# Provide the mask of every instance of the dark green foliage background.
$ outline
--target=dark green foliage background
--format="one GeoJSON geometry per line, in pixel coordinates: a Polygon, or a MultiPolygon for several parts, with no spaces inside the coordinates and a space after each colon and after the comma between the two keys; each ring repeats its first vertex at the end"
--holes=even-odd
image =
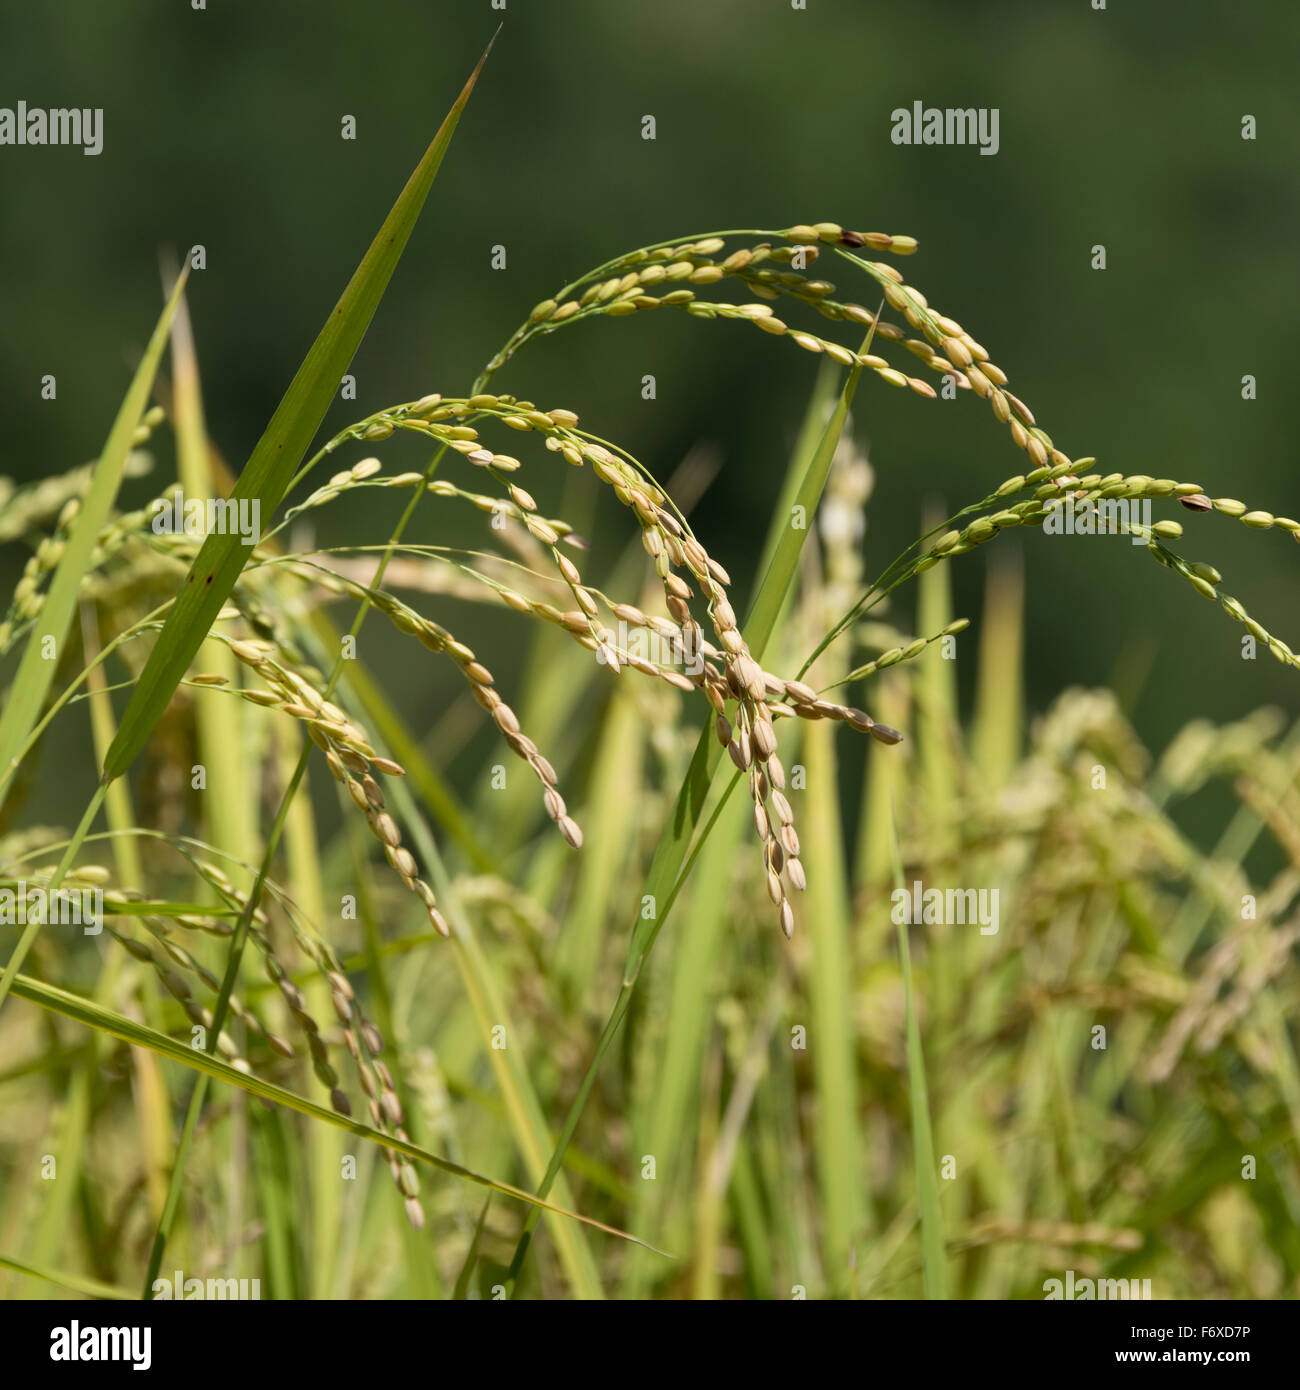
{"type": "MultiPolygon", "coordinates": [[[[391,291],[355,361],[359,402],[335,405],[326,428],[430,390],[460,391],[533,303],[571,276],[619,251],[673,234],[826,219],[920,238],[907,276],[984,343],[1061,448],[1115,470],[1173,476],[1284,514],[1300,513],[1296,234],[1300,159],[1294,73],[1300,13],[1291,3],[1112,4],[1099,13],[1085,0],[966,4],[764,0],[510,0],[504,16],[483,0],[367,4],[121,3],[4,6],[0,104],[103,106],[106,148],[97,159],[69,149],[0,148],[1,471],[30,479],[94,456],[159,307],[158,247],[204,244],[209,262],[190,290],[212,436],[235,468],[245,459],[308,344],[498,20],[506,24],[391,291]],[[889,112],[914,102],[1001,109],[1001,152],[891,145],[889,112]],[[57,402],[39,399],[45,372],[58,376],[57,402]],[[1107,246],[1108,270],[1089,268],[1094,243],[1107,246]],[[1244,373],[1258,378],[1258,400],[1240,400],[1244,373]],[[339,138],[343,115],[356,116],[358,140],[339,138]],[[508,270],[489,268],[496,243],[508,248],[508,270]],[[1258,139],[1241,140],[1244,113],[1258,118],[1258,139]],[[657,140],[641,140],[642,115],[656,116],[657,140]]],[[[557,334],[498,377],[499,387],[573,409],[665,476],[694,444],[716,445],[723,466],[695,516],[699,531],[744,587],[816,364],[808,355],[735,324],[699,324],[667,312],[557,334]],[[640,399],[642,374],[657,376],[657,400],[640,399]]],[[[1032,537],[998,542],[1026,547],[1031,708],[1067,683],[1116,683],[1154,745],[1196,712],[1226,719],[1270,700],[1294,707],[1294,671],[1239,659],[1240,629],[1126,542],[1032,537]]],[[[868,540],[877,570],[909,539],[928,499],[964,503],[1021,466],[1003,431],[974,400],[926,402],[866,381],[855,419],[879,472],[868,540]]],[[[1248,609],[1295,643],[1299,549],[1280,531],[1257,536],[1226,519],[1185,515],[1184,554],[1216,563],[1248,609]]],[[[371,494],[323,526],[322,539],[376,540],[388,533],[386,504],[371,494]]],[[[455,676],[407,661],[389,666],[406,706],[452,687],[455,676]]],[[[957,610],[977,617],[983,555],[956,564],[957,610]]],[[[591,521],[599,564],[629,531],[614,509],[591,521]]],[[[8,579],[24,558],[12,549],[0,561],[8,579]]]]}

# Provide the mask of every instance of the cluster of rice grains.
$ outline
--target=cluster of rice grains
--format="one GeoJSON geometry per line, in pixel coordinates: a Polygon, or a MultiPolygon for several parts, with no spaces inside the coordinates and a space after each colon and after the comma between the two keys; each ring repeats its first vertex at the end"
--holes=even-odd
{"type": "MultiPolygon", "coordinates": [[[[497,502],[438,479],[428,488],[434,495],[463,497],[484,511],[504,509],[550,552],[560,579],[576,606],[565,610],[479,574],[506,605],[558,626],[591,652],[614,675],[627,667],[689,692],[702,690],[714,711],[717,736],[738,769],[748,776],[756,830],[762,844],[767,887],[783,931],[790,936],[795,922],[784,884],[802,890],[806,883],[774,725],[782,717],[839,720],[888,744],[902,736],[858,710],[825,699],[802,681],[787,681],[763,669],[743,638],[726,591],[731,579],[694,535],[664,492],[631,456],[579,430],[577,414],[563,409],[540,410],[531,402],[483,392],[467,398],[426,397],[353,426],[354,436],[372,441],[394,429],[415,430],[458,452],[498,481],[504,496],[497,502]],[[634,605],[613,602],[586,584],[574,560],[558,548],[571,529],[538,516],[533,497],[509,477],[522,466],[517,458],[485,448],[471,419],[540,435],[548,449],[576,467],[587,463],[637,520],[644,548],[661,582],[668,618],[647,614],[634,605]],[[655,663],[623,643],[601,619],[602,607],[626,629],[643,629],[657,636],[675,658],[655,663]],[[690,604],[703,599],[714,640],[708,639],[690,604]]],[[[516,716],[495,690],[493,677],[468,647],[391,595],[344,581],[343,588],[364,595],[400,629],[453,659],[515,753],[528,763],[543,785],[545,807],[566,840],[577,849],[583,838],[557,789],[554,769],[520,729],[516,716]]],[[[363,475],[377,486],[418,483],[419,474],[377,479],[371,467],[363,475]]],[[[328,487],[347,486],[342,473],[328,487]]]]}
{"type": "MultiPolygon", "coordinates": [[[[8,478],[0,475],[0,543],[29,539],[33,548],[14,591],[7,611],[0,617],[0,656],[4,655],[23,631],[43,611],[45,590],[66,548],[68,535],[91,483],[94,465],[86,465],[66,473],[43,478],[20,489],[8,478]]],[[[154,406],[147,411],[136,429],[123,474],[132,480],[148,473],[153,461],[142,449],[165,416],[161,408],[154,406]]],[[[100,532],[92,559],[92,566],[102,563],[115,538],[142,530],[148,514],[141,512],[120,517],[100,532]]]]}
{"type": "MultiPolygon", "coordinates": [[[[260,905],[250,913],[248,939],[262,959],[264,972],[281,996],[294,1030],[306,1048],[316,1078],[328,1092],[332,1109],[346,1117],[353,1111],[329,1052],[342,1039],[368,1101],[373,1127],[406,1143],[403,1112],[392,1075],[382,1058],[384,1042],[379,1028],[356,1008],[356,996],[337,952],[299,918],[292,904],[270,880],[266,888],[279,903],[297,948],[327,984],[339,1028],[333,1037],[312,1014],[303,992],[272,939],[270,918],[260,905]]],[[[110,909],[103,917],[103,929],[136,960],[148,966],[194,1027],[209,1030],[214,1026],[213,1010],[196,997],[196,990],[218,998],[223,982],[176,937],[229,939],[236,930],[230,917],[189,912],[166,916],[134,912],[126,916],[110,909]],[[132,935],[127,922],[140,926],[148,938],[132,935]]],[[[192,869],[226,907],[240,913],[248,910],[248,898],[219,865],[183,846],[176,845],[192,869]]],[[[293,1042],[269,1028],[245,999],[231,993],[227,1009],[247,1033],[282,1058],[292,1059],[299,1054],[293,1042]]],[[[75,867],[63,881],[68,888],[91,886],[102,890],[105,903],[125,905],[148,897],[138,890],[114,887],[109,869],[94,864],[75,867]]],[[[407,1159],[387,1150],[388,1164],[405,1201],[408,1219],[418,1229],[424,1222],[417,1172],[407,1159]]],[[[223,1029],[216,1039],[215,1052],[238,1071],[252,1076],[255,1068],[230,1031],[223,1029]]],[[[36,887],[52,883],[55,870],[51,865],[29,873],[25,880],[36,887]]],[[[257,691],[245,693],[258,704],[257,691]]]]}
{"type": "MultiPolygon", "coordinates": [[[[614,675],[629,669],[708,700],[718,741],[747,783],[768,893],[783,933],[791,935],[795,919],[787,889],[807,886],[776,730],[782,719],[837,720],[888,745],[902,735],[801,681],[767,672],[743,635],[727,593],[731,582],[650,472],[627,451],[581,428],[576,413],[488,390],[490,379],[525,343],[586,319],[626,317],[667,306],[695,318],[740,322],[924,397],[965,391],[983,400],[1026,458],[1025,469],[905,554],[862,597],[869,596],[1015,527],[1044,525],[1053,506],[1066,502],[1098,510],[1117,501],[1178,501],[1185,510],[1234,516],[1253,529],[1281,529],[1300,539],[1300,522],[1206,495],[1196,483],[1090,470],[1094,459],[1072,460],[1055,446],[982,345],[875,254],[911,255],[915,240],[817,222],[776,232],[732,231],[639,249],[610,261],[537,305],[465,396],[430,395],[368,416],[335,436],[303,468],[298,479],[345,444],[376,446],[400,433],[422,438],[435,452],[428,471],[387,474],[373,456],[336,473],[283,515],[240,580],[224,617],[243,617],[260,637],[268,630],[255,613],[262,597],[273,610],[275,574],[290,572],[321,590],[364,601],[429,650],[450,658],[506,742],[539,781],[546,811],[569,846],[580,848],[583,834],[558,789],[555,769],[524,731],[482,659],[454,634],[327,555],[280,555],[274,538],[299,515],[365,488],[406,488],[487,513],[523,562],[501,563],[488,552],[396,545],[391,548],[448,565],[457,581],[568,634],[614,675]],[[545,515],[519,479],[523,460],[484,442],[488,431],[529,437],[573,467],[589,467],[633,516],[662,590],[665,617],[610,598],[585,580],[573,556],[584,548],[566,521],[545,515]],[[865,275],[882,302],[878,312],[845,298],[813,268],[831,256],[865,275]],[[858,350],[785,322],[786,307],[867,335],[858,350]],[[482,491],[433,472],[445,453],[463,458],[486,483],[482,491]],[[890,363],[883,350],[920,363],[930,381],[890,363]]],[[[403,774],[292,654],[292,644],[225,637],[213,631],[265,688],[238,688],[237,696],[300,720],[381,846],[388,863],[443,937],[450,928],[386,804],[380,778],[403,774]]],[[[0,526],[30,534],[36,521],[53,522],[53,532],[34,552],[9,612],[0,616],[0,650],[39,612],[42,585],[58,560],[86,478],[70,475],[67,487],[5,497],[0,479],[0,526]]],[[[334,1007],[377,1128],[404,1140],[401,1109],[374,1025],[359,1014],[334,950],[292,923],[298,942],[329,980],[334,1007]]],[[[1296,666],[1300,658],[1219,590],[1221,576],[1211,565],[1188,563],[1166,546],[1182,532],[1176,521],[1127,524],[1155,558],[1219,604],[1283,661],[1296,666]]],[[[274,955],[260,908],[250,930],[337,1111],[349,1105],[301,992],[274,955]]],[[[194,1023],[212,1017],[190,994],[194,979],[211,991],[217,981],[156,923],[144,922],[162,949],[124,938],[126,949],[151,964],[194,1023]]],[[[142,540],[157,563],[172,567],[188,539],[155,536],[142,512],[119,516],[98,540],[96,584],[128,541],[142,540]]],[[[889,650],[838,683],[856,681],[916,654],[940,634],[889,650]]],[[[391,1152],[388,1157],[414,1223],[421,1220],[414,1169],[391,1152]]],[[[244,1004],[231,1000],[234,1016],[279,1054],[292,1055],[293,1045],[262,1028],[244,1004]]],[[[235,891],[209,865],[204,874],[228,899],[235,891]]],[[[224,1034],[218,1045],[236,1065],[247,1065],[224,1034]]],[[[862,587],[852,563],[840,577],[850,589],[862,587]]],[[[226,677],[198,675],[191,684],[224,685],[226,677]]],[[[147,416],[136,442],[145,444],[157,411],[147,416]]]]}
{"type": "MultiPolygon", "coordinates": [[[[601,266],[536,306],[480,379],[480,385],[532,337],[593,316],[623,316],[664,306],[678,306],[694,317],[747,320],[767,334],[790,337],[803,350],[825,354],[842,365],[858,364],[888,383],[931,398],[937,394],[932,384],[894,366],[875,352],[859,351],[791,327],[773,312],[770,302],[783,300],[813,309],[825,319],[868,327],[871,345],[897,342],[956,391],[968,391],[984,400],[1032,465],[966,512],[986,511],[960,531],[950,531],[908,568],[912,575],[1015,526],[1043,524],[1052,506],[1068,502],[1094,510],[1119,500],[1178,500],[1187,511],[1218,511],[1256,530],[1281,529],[1300,542],[1300,521],[1253,508],[1233,498],[1210,499],[1197,484],[1137,475],[1090,473],[1094,458],[1070,460],[1038,425],[1029,407],[1008,389],[1008,376],[959,322],[932,309],[925,296],[890,263],[865,258],[872,251],[910,256],[918,247],[913,237],[852,231],[832,222],[795,225],[783,231],[727,232],[640,249],[601,266]],[[805,273],[825,250],[869,276],[888,305],[908,326],[890,322],[861,305],[837,298],[835,284],[805,273]],[[709,286],[737,283],[763,302],[731,304],[700,297],[709,286]],[[753,242],[723,254],[736,238],[753,242]]],[[[1120,528],[1144,540],[1154,560],[1184,577],[1202,596],[1216,600],[1283,664],[1300,665],[1296,653],[1247,614],[1238,600],[1218,592],[1221,577],[1211,564],[1185,562],[1163,543],[1183,534],[1177,521],[1163,520],[1150,527],[1122,522],[1120,528]]]]}
{"type": "MultiPolygon", "coordinates": [[[[406,888],[420,900],[433,927],[445,938],[451,932],[411,853],[404,847],[397,823],[385,808],[385,795],[374,774],[402,776],[404,768],[377,753],[364,730],[268,641],[225,640],[237,659],[265,682],[269,689],[239,688],[238,695],[251,703],[301,719],[311,740],[323,751],[332,775],[342,783],[406,888]]],[[[383,1039],[378,1027],[356,1009],[355,995],[333,947],[301,927],[288,912],[296,942],[329,983],[333,1008],[376,1129],[408,1143],[402,1108],[390,1071],[382,1059],[383,1039]]],[[[352,1112],[318,1025],[307,1010],[303,993],[276,956],[266,932],[266,916],[257,907],[250,922],[250,940],[261,953],[268,978],[277,986],[307,1045],[317,1079],[328,1089],[333,1109],[346,1117],[352,1112]]],[[[408,1218],[417,1229],[424,1223],[418,1176],[409,1160],[390,1150],[385,1152],[394,1179],[404,1197],[408,1218]]],[[[289,1044],[263,1032],[252,1019],[253,1029],[283,1055],[294,1055],[289,1044]]],[[[226,677],[201,675],[191,678],[193,685],[224,686],[226,677]]],[[[230,899],[234,890],[226,879],[218,884],[210,867],[204,874],[230,899]]],[[[248,1023],[252,1017],[232,999],[231,1012],[248,1023]]]]}
{"type": "MultiPolygon", "coordinates": [[[[865,258],[870,251],[909,256],[917,247],[912,237],[850,231],[835,223],[816,223],[776,232],[724,233],[637,250],[595,269],[535,308],[464,398],[437,394],[369,416],[332,439],[323,454],[350,440],[378,443],[399,431],[417,432],[439,448],[456,452],[497,482],[497,498],[415,473],[383,477],[374,458],[336,475],[301,506],[319,506],[355,486],[426,486],[434,496],[461,498],[484,512],[505,513],[547,551],[575,606],[563,609],[468,566],[460,566],[513,608],[562,627],[615,674],[627,666],[687,691],[702,689],[714,712],[718,738],[748,781],[768,890],[787,936],[795,924],[785,885],[801,889],[806,881],[777,745],[776,722],[783,717],[839,720],[888,744],[902,736],[859,710],[830,702],[810,686],[765,672],[745,643],[727,596],[729,581],[650,474],[631,454],[579,428],[577,414],[485,390],[490,377],[532,338],[588,318],[625,316],[659,307],[681,307],[694,317],[742,320],[846,366],[855,364],[889,383],[934,398],[936,388],[879,357],[791,327],[770,307],[775,300],[811,308],[826,319],[867,328],[868,343],[898,343],[940,378],[985,400],[1031,465],[967,512],[987,511],[914,556],[902,578],[972,548],[1010,527],[1043,524],[1051,505],[1067,499],[1091,507],[1116,499],[1177,499],[1190,509],[1216,508],[1253,526],[1274,525],[1300,535],[1300,523],[1247,509],[1227,498],[1211,504],[1197,484],[1087,471],[1092,459],[1072,461],[1055,447],[984,347],[956,321],[931,309],[925,297],[889,263],[865,258]],[[586,583],[562,545],[575,539],[567,524],[538,515],[536,500],[515,479],[522,461],[485,445],[479,431],[489,425],[540,436],[546,448],[576,467],[587,464],[633,514],[663,588],[667,619],[609,599],[586,583]],[[827,249],[867,275],[907,328],[860,305],[837,297],[836,285],[809,272],[827,249]],[[669,643],[680,659],[658,664],[625,649],[602,623],[602,605],[626,628],[646,628],[669,643]],[[703,296],[711,287],[739,286],[760,302],[734,304],[703,296]],[[713,640],[708,640],[690,605],[698,598],[706,607],[713,640]],[[737,237],[752,243],[727,250],[737,237]]],[[[472,649],[390,596],[327,573],[324,582],[367,597],[401,629],[453,659],[515,753],[527,761],[542,783],[546,808],[571,846],[581,845],[581,834],[556,787],[554,769],[526,736],[472,649]]],[[[1176,522],[1162,521],[1142,532],[1153,555],[1250,627],[1280,660],[1297,661],[1290,650],[1216,589],[1221,576],[1209,565],[1189,565],[1163,545],[1182,531],[1176,522]]],[[[356,782],[347,759],[364,762],[354,745],[331,752],[396,868],[439,918],[369,780],[356,782]]],[[[852,674],[856,680],[889,663],[890,654],[852,674]]]]}
{"type": "MultiPolygon", "coordinates": [[[[270,690],[240,689],[238,693],[249,702],[284,713],[303,721],[310,739],[325,753],[327,766],[365,816],[371,832],[384,847],[385,856],[408,890],[420,899],[434,928],[445,938],[451,933],[429,885],[421,878],[414,857],[403,847],[400,829],[385,808],[385,796],[373,773],[402,777],[404,769],[393,760],[380,756],[369,742],[366,733],[304,675],[290,665],[285,656],[269,643],[228,639],[227,644],[235,657],[269,684],[270,690]]],[[[193,679],[196,684],[224,684],[224,677],[200,676],[193,679]]]]}

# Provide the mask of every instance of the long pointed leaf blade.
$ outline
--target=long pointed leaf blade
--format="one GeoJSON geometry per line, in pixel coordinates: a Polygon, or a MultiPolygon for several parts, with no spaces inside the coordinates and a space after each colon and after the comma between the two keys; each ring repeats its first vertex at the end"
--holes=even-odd
{"type": "MultiPolygon", "coordinates": [[[[278,507],[360,343],[406,245],[462,113],[492,46],[490,42],[305,358],[243,470],[231,499],[257,501],[267,523],[278,507]]],[[[105,781],[121,775],[139,752],[238,579],[251,551],[238,533],[210,534],[198,553],[137,684],[105,761],[105,781]]]]}
{"type": "MultiPolygon", "coordinates": [[[[695,860],[686,858],[708,800],[715,791],[714,809],[694,847],[697,854],[720,817],[721,809],[740,780],[736,773],[726,785],[718,766],[722,750],[707,724],[700,734],[692,760],[652,859],[645,886],[646,895],[659,906],[655,917],[638,919],[625,960],[623,985],[565,1121],[538,1193],[545,1197],[556,1179],[602,1064],[628,1008],[641,969],[695,860]]],[[[776,628],[793,581],[805,533],[786,530],[773,546],[745,627],[745,636],[757,658],[762,656],[776,628]]],[[[801,433],[798,453],[791,463],[801,478],[795,496],[808,515],[815,514],[862,368],[855,365],[849,372],[836,407],[818,434],[811,421],[801,433]]],[[[516,1280],[531,1240],[537,1214],[530,1212],[511,1261],[509,1282],[516,1280]]],[[[820,410],[820,390],[810,403],[810,411],[820,410]]]]}
{"type": "MultiPolygon", "coordinates": [[[[61,649],[73,617],[78,591],[99,532],[106,524],[118,492],[135,431],[143,415],[168,336],[172,318],[184,288],[187,273],[181,275],[163,309],[115,419],[93,473],[90,488],[71,527],[67,545],[55,571],[44,605],[34,624],[0,718],[0,771],[10,769],[35,725],[58,664],[47,658],[46,643],[52,637],[57,651],[61,649]]],[[[10,781],[0,785],[1,804],[10,781]]]]}
{"type": "Polygon", "coordinates": [[[0,1254],[0,1267],[92,1298],[104,1300],[132,1301],[138,1298],[136,1294],[128,1290],[74,1273],[52,1270],[20,1261],[13,1257],[0,1254]]]}
{"type": "MultiPolygon", "coordinates": [[[[652,858],[645,893],[661,905],[670,902],[690,843],[699,824],[706,800],[731,772],[731,768],[720,769],[721,748],[707,723],[701,734],[671,816],[652,858]]],[[[756,659],[761,660],[771,639],[794,580],[806,532],[786,526],[776,541],[744,626],[745,637],[756,659]]],[[[862,369],[857,363],[849,370],[836,405],[819,432],[810,426],[801,432],[801,451],[792,464],[800,477],[794,500],[810,516],[815,515],[847,419],[862,369]],[[803,454],[804,447],[812,449],[809,456],[803,454]]],[[[656,919],[639,921],[633,935],[625,968],[625,979],[634,978],[666,916],[666,907],[656,919]]],[[[816,391],[809,410],[821,411],[821,390],[816,391]]],[[[720,794],[730,796],[730,788],[720,794]]]]}
{"type": "Polygon", "coordinates": [[[177,1041],[165,1034],[109,1010],[84,997],[20,974],[16,978],[12,992],[18,997],[135,1046],[141,1046],[199,1072],[241,1088],[251,1094],[329,1124],[466,1181],[640,1245],[646,1243],[617,1228],[556,1205],[515,1186],[492,1179],[417,1146],[342,1115],[250,1073],[241,1072],[215,1056],[177,1041]]]}
{"type": "MultiPolygon", "coordinates": [[[[944,1233],[923,1049],[913,990],[907,924],[898,924],[898,938],[905,1011],[904,1021],[909,1094],[922,1240],[924,1292],[927,1299],[945,1300],[949,1297],[944,1233]]],[[[896,823],[891,815],[891,852],[895,890],[903,890],[903,876],[896,823]]]]}

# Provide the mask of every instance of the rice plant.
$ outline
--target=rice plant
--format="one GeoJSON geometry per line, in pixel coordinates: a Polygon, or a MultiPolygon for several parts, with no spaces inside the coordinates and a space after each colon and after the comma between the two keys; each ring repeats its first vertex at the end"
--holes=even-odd
{"type": "Polygon", "coordinates": [[[0,1258],[11,1293],[153,1298],[172,1270],[256,1277],[273,1297],[1036,1297],[1054,1270],[1154,1278],[1170,1296],[1263,1296],[1297,1288],[1300,1090],[1294,1047],[1297,738],[1268,710],[1223,729],[1193,724],[1153,762],[1109,693],[1069,689],[1026,731],[1020,707],[1019,570],[991,566],[974,718],[959,715],[950,659],[970,620],[952,616],[947,563],[1023,528],[1115,529],[1291,667],[1297,655],[1228,594],[1215,567],[1179,553],[1184,511],[1300,535],[1300,523],[1209,492],[1197,481],[1111,470],[1059,448],[980,342],[904,277],[916,240],[823,222],[678,236],[617,255],[537,303],[476,377],[393,384],[408,400],[377,407],[308,451],[424,201],[474,83],[472,76],[235,480],[205,427],[197,355],[179,275],[96,465],[1,489],[0,539],[31,550],[0,626],[0,655],[14,657],[0,723],[0,893],[48,903],[98,893],[103,927],[89,944],[62,923],[10,916],[0,992],[0,1078],[10,1094],[0,1258]],[[515,359],[555,334],[666,308],[718,337],[752,328],[822,362],[755,569],[734,582],[691,522],[692,481],[594,429],[599,401],[540,405],[508,391],[515,359]],[[1009,438],[1018,470],[911,539],[872,577],[863,544],[876,472],[854,440],[851,412],[878,386],[961,398],[982,457],[980,401],[1009,438]],[[101,775],[59,827],[21,822],[22,792],[50,735],[87,718],[101,775]],[[462,690],[418,729],[395,708],[372,648],[409,668],[448,669],[462,690]],[[1170,810],[1213,777],[1229,783],[1238,809],[1212,854],[1191,845],[1170,810]],[[600,490],[621,504],[617,562],[598,573],[571,504],[600,490]],[[396,515],[388,535],[316,545],[315,529],[391,490],[396,515]],[[922,884],[979,884],[1001,906],[959,926],[924,910],[922,884]],[[443,754],[488,729],[491,793],[474,800],[447,775],[443,754]],[[153,478],[155,435],[171,430],[179,468],[143,508],[117,505],[123,479],[153,478]],[[502,616],[530,655],[521,680],[504,689],[485,650],[502,616]],[[1257,889],[1244,864],[1260,839],[1273,845],[1270,880],[1257,889]],[[456,543],[411,540],[431,514],[456,543]],[[391,462],[404,445],[422,450],[422,469],[391,462]],[[861,807],[845,807],[862,763],[861,807]]]}

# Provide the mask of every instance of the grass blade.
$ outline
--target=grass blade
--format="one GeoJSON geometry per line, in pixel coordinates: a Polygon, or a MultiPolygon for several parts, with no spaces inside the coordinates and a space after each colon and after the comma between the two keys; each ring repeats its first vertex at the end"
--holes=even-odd
{"type": "MultiPolygon", "coordinates": [[[[907,925],[899,922],[898,933],[905,1011],[907,1067],[921,1226],[925,1297],[942,1300],[948,1298],[947,1270],[935,1157],[921,1039],[914,1001],[907,925]]],[[[903,875],[895,828],[893,839],[893,861],[895,888],[903,891],[903,875]]]]}
{"type": "MultiPolygon", "coordinates": [[[[489,44],[302,363],[244,469],[231,497],[236,501],[258,501],[269,523],[302,459],[367,328],[401,256],[490,49],[489,44]]],[[[237,532],[209,534],[195,559],[135,689],[105,763],[105,779],[120,777],[140,750],[243,570],[251,551],[237,532]]]]}
{"type": "Polygon", "coordinates": [[[14,1258],[0,1254],[0,1267],[9,1269],[17,1273],[96,1299],[122,1301],[133,1301],[137,1296],[130,1291],[87,1277],[62,1271],[52,1270],[25,1263],[14,1258]]]}
{"type": "Polygon", "coordinates": [[[476,1224],[464,1263],[455,1283],[452,1298],[455,1302],[467,1300],[470,1283],[477,1262],[480,1243],[492,1199],[490,1194],[485,1200],[476,1224]]]}
{"type": "Polygon", "coordinates": [[[614,1227],[554,1205],[526,1191],[481,1175],[420,1147],[346,1117],[251,1074],[241,1072],[212,1055],[175,1040],[147,1026],[96,1005],[92,1001],[20,974],[13,985],[14,995],[134,1046],[141,1046],[214,1079],[228,1082],[251,1094],[339,1128],[459,1178],[638,1244],[644,1243],[614,1227]]]}
{"type": "MultiPolygon", "coordinates": [[[[598,1072],[627,1011],[639,972],[682,886],[687,853],[711,791],[718,788],[714,817],[705,827],[705,836],[716,819],[717,811],[740,779],[737,775],[727,786],[718,772],[722,749],[706,724],[652,862],[642,903],[649,897],[657,907],[652,918],[639,915],[629,948],[622,986],[571,1108],[538,1192],[545,1196],[557,1176],[598,1072]]],[[[762,660],[793,580],[806,531],[784,525],[745,626],[745,637],[756,660],[762,660]]],[[[798,457],[791,463],[802,473],[795,499],[809,517],[816,512],[862,368],[856,363],[850,370],[838,402],[819,437],[816,449],[804,467],[798,457]]],[[[510,1282],[513,1287],[530,1241],[536,1216],[530,1213],[510,1266],[510,1282]]]]}
{"type": "MultiPolygon", "coordinates": [[[[90,554],[114,504],[136,428],[142,418],[187,276],[182,273],[166,303],[108,435],[83,504],[73,522],[65,550],[54,573],[46,600],[34,624],[0,718],[0,771],[14,769],[19,754],[38,717],[59,662],[47,658],[51,639],[56,652],[61,651],[73,618],[80,585],[90,563],[90,554]]],[[[13,780],[0,782],[0,805],[13,780]]]]}
{"type": "Polygon", "coordinates": [[[841,781],[836,760],[833,725],[821,720],[805,730],[802,760],[807,768],[804,812],[808,888],[802,918],[809,932],[808,997],[815,1045],[811,1048],[817,1098],[816,1127],[816,1166],[823,1203],[823,1242],[829,1293],[838,1298],[849,1294],[851,1253],[868,1225],[868,1205],[863,1188],[855,1029],[852,994],[853,960],[849,886],[839,819],[841,781]]]}
{"type": "MultiPolygon", "coordinates": [[[[517,1148],[532,1181],[540,1173],[551,1142],[540,1101],[518,1047],[494,1048],[490,1043],[493,1026],[504,1023],[514,1037],[514,1024],[487,959],[476,938],[471,924],[459,907],[441,855],[410,800],[410,792],[400,784],[393,788],[394,804],[401,808],[415,844],[430,870],[432,881],[452,924],[457,963],[476,1022],[477,1030],[503,1099],[517,1148]]],[[[592,1301],[603,1297],[598,1267],[581,1233],[558,1221],[550,1226],[560,1260],[571,1282],[576,1297],[592,1301]]]]}

